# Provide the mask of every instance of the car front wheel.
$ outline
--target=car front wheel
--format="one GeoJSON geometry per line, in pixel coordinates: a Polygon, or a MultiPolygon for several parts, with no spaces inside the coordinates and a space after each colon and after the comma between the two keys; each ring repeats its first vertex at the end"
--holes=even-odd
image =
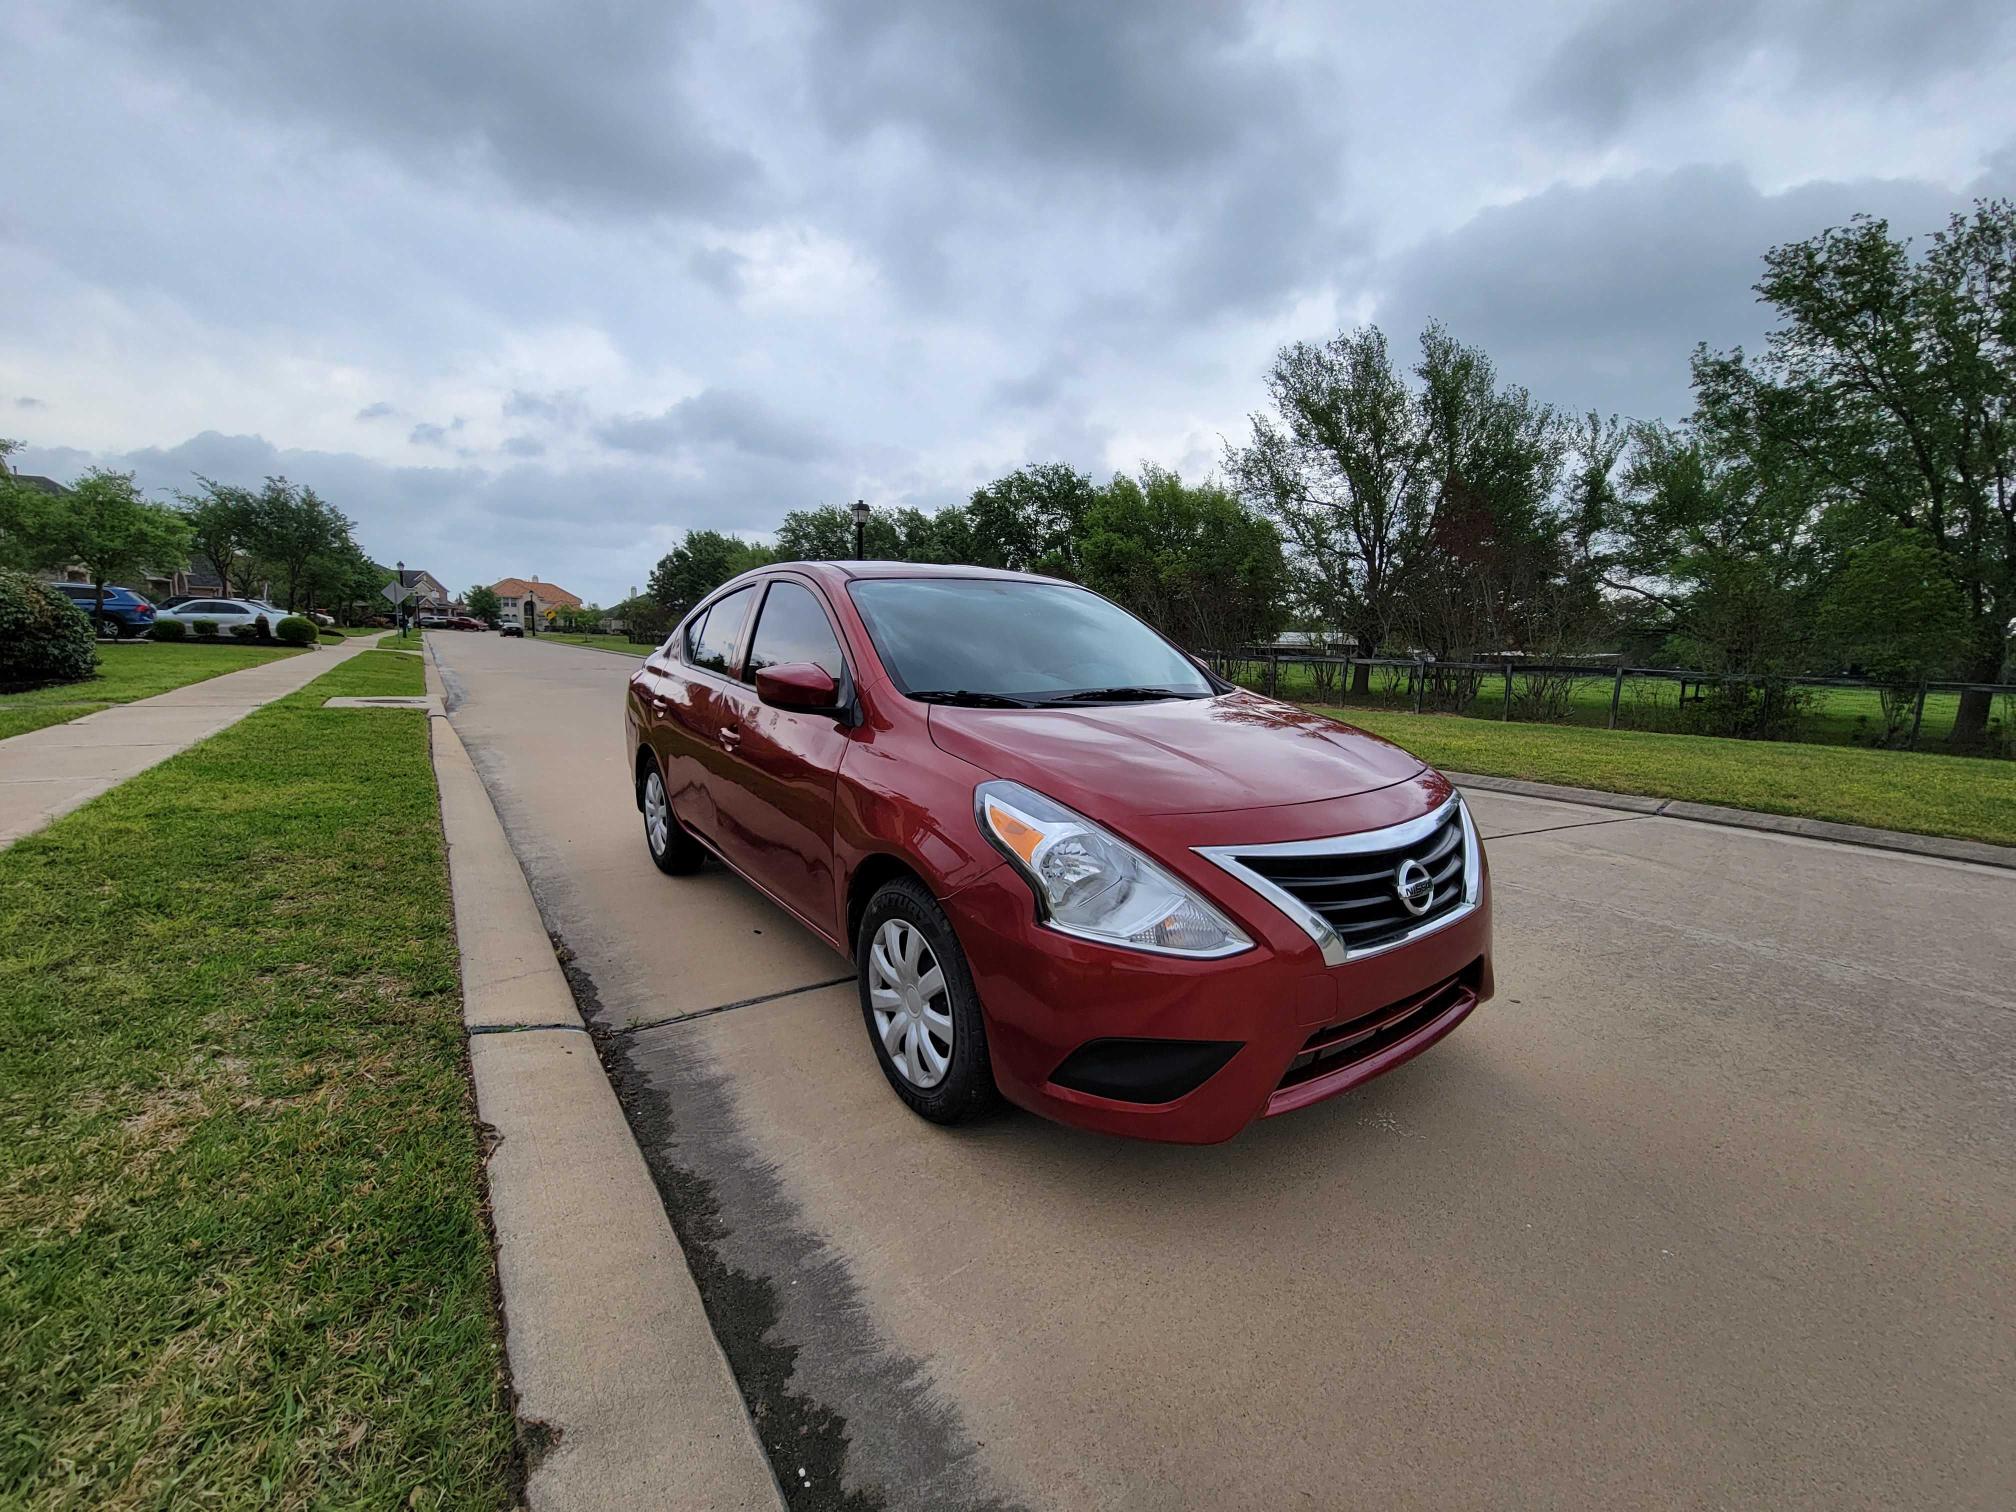
{"type": "Polygon", "coordinates": [[[948,918],[926,888],[912,878],[885,883],[868,901],[855,944],[862,1011],[877,1060],[895,1092],[914,1112],[935,1123],[956,1124],[992,1108],[998,1101],[980,1006],[968,966],[948,918]]]}

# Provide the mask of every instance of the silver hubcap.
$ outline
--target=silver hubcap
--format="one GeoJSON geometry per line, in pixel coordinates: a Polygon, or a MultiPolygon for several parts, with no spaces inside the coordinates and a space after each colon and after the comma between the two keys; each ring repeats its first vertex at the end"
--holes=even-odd
{"type": "Polygon", "coordinates": [[[659,774],[653,771],[647,779],[644,797],[644,807],[648,842],[654,855],[664,854],[669,838],[670,815],[664,788],[659,774]]]}
{"type": "Polygon", "coordinates": [[[921,931],[905,920],[891,919],[881,925],[871,946],[868,967],[869,996],[876,1032],[889,1058],[905,1080],[921,1089],[936,1086],[950,1069],[954,1031],[944,975],[921,931]]]}

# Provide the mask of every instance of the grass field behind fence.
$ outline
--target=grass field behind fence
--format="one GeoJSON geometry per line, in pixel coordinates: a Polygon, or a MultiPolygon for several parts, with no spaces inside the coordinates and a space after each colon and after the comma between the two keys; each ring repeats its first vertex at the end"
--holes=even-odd
{"type": "MultiPolygon", "coordinates": [[[[1879,748],[1886,728],[1879,695],[1872,689],[1816,687],[1806,690],[1811,700],[1800,729],[1800,742],[1879,748]]],[[[1284,664],[1279,668],[1278,697],[1345,707],[1413,711],[1405,669],[1373,668],[1372,696],[1362,700],[1348,694],[1348,673],[1342,668],[1327,689],[1319,689],[1309,666],[1284,664]]],[[[1664,678],[1626,678],[1619,713],[1619,728],[1685,734],[1678,683],[1664,678]]],[[[1607,670],[1572,683],[1566,719],[1555,723],[1600,728],[1608,726],[1614,675],[1607,670]]],[[[1917,749],[1939,753],[1951,734],[1960,701],[1958,692],[1933,692],[1928,696],[1917,749]]],[[[1482,678],[1474,701],[1462,716],[1504,722],[1504,683],[1501,675],[1486,673],[1482,678]]],[[[1997,699],[1991,713],[1991,734],[2016,755],[2016,698],[1997,699]]],[[[1265,689],[1265,664],[1248,662],[1236,680],[1251,688],[1265,689]]],[[[1514,673],[1514,723],[1526,713],[1521,679],[1514,673]]]]}
{"type": "Polygon", "coordinates": [[[502,1507],[512,1491],[513,1447],[459,1011],[457,959],[425,716],[410,711],[325,711],[327,696],[421,693],[420,661],[371,651],[0,853],[0,1448],[0,1506],[45,1508],[502,1507]]]}
{"type": "Polygon", "coordinates": [[[1323,712],[1393,740],[1437,768],[1704,803],[2016,846],[2016,762],[1935,755],[1533,724],[1504,724],[1456,716],[1331,707],[1323,712]]]}

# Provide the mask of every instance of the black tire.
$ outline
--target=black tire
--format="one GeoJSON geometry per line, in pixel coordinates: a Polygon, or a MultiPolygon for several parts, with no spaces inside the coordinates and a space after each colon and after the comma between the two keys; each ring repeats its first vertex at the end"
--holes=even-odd
{"type": "Polygon", "coordinates": [[[125,628],[122,622],[111,618],[107,618],[99,622],[98,630],[99,634],[109,639],[116,641],[123,638],[125,628]]]}
{"type": "Polygon", "coordinates": [[[937,1124],[957,1124],[994,1110],[1001,1102],[992,1074],[982,1010],[966,959],[949,920],[930,892],[917,879],[904,877],[888,882],[875,892],[863,913],[855,944],[858,993],[872,1051],[896,1095],[919,1116],[937,1124]],[[949,1014],[953,1028],[949,1066],[934,1086],[918,1086],[897,1066],[879,1029],[871,996],[871,952],[884,927],[892,921],[900,921],[921,934],[944,980],[943,1012],[949,1014]]]}
{"type": "Polygon", "coordinates": [[[640,764],[637,782],[637,803],[643,817],[647,852],[659,870],[668,875],[687,875],[699,870],[705,858],[704,850],[683,827],[670,809],[669,800],[655,759],[647,758],[640,764]],[[653,813],[653,785],[656,789],[656,803],[661,806],[659,817],[653,813]],[[662,828],[655,820],[662,815],[662,828]]]}

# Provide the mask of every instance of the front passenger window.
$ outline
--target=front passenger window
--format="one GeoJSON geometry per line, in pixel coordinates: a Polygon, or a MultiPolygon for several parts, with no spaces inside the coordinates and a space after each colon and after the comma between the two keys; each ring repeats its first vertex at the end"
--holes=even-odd
{"type": "Polygon", "coordinates": [[[763,606],[751,646],[746,676],[753,681],[756,672],[765,667],[789,663],[815,664],[837,680],[843,676],[844,663],[839,645],[825,613],[810,590],[789,580],[774,583],[763,606]]]}

